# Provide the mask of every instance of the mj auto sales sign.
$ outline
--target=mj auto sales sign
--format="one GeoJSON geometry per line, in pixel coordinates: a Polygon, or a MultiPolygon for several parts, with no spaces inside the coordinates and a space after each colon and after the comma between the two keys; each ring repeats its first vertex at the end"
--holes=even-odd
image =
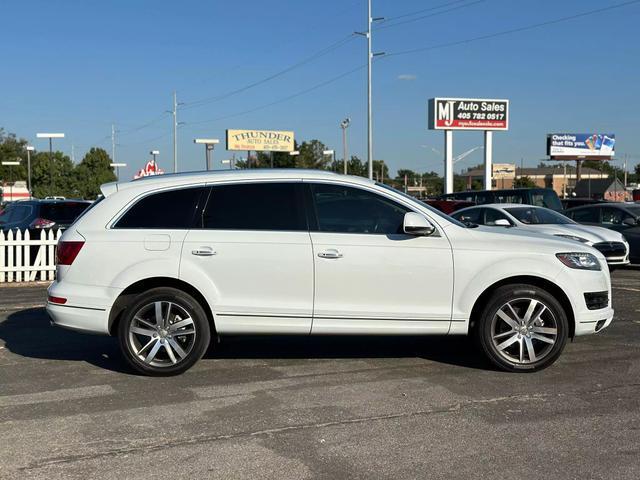
{"type": "Polygon", "coordinates": [[[509,100],[483,99],[437,98],[429,99],[429,128],[437,130],[508,130],[509,112],[509,100]]]}

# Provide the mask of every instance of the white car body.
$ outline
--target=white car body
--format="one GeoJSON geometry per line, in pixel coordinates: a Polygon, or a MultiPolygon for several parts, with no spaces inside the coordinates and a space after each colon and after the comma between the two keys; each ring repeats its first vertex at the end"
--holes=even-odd
{"type": "Polygon", "coordinates": [[[56,325],[92,333],[113,334],[118,304],[134,285],[169,283],[188,286],[201,295],[215,320],[215,334],[468,334],[471,315],[483,293],[504,282],[530,281],[545,285],[567,305],[572,335],[593,334],[609,325],[613,317],[610,278],[606,267],[598,271],[571,269],[555,257],[560,252],[592,253],[603,266],[606,259],[592,247],[563,239],[547,237],[534,238],[520,229],[467,228],[394,190],[384,188],[366,179],[317,171],[291,170],[247,170],[155,176],[133,182],[105,184],[102,188],[105,197],[65,232],[61,240],[85,242],[71,266],[58,265],[56,281],[49,287],[48,314],[56,325]],[[191,186],[232,184],[240,182],[293,182],[347,185],[387,198],[426,218],[436,230],[432,235],[396,238],[379,234],[357,234],[310,231],[170,230],[118,229],[112,226],[131,204],[151,192],[191,186]],[[590,310],[586,304],[584,292],[608,292],[607,307],[590,310]],[[208,249],[209,256],[195,256],[201,249],[208,249]],[[50,300],[63,297],[64,305],[50,300]]]}
{"type": "Polygon", "coordinates": [[[617,266],[629,264],[629,244],[621,233],[608,229],[596,226],[582,225],[568,218],[566,224],[528,224],[521,221],[509,212],[509,208],[524,208],[550,210],[542,207],[519,204],[487,204],[459,209],[453,216],[459,219],[461,215],[482,208],[487,208],[499,211],[508,219],[512,226],[529,232],[564,237],[564,238],[575,237],[577,241],[597,248],[604,244],[618,243],[624,245],[624,254],[606,257],[607,264],[617,266]]]}

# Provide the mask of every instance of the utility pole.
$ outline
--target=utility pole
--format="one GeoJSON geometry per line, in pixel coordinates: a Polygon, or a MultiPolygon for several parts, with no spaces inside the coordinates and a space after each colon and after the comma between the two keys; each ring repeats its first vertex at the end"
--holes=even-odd
{"type": "Polygon", "coordinates": [[[115,134],[115,125],[116,124],[112,123],[111,133],[112,151],[112,156],[111,154],[112,159],[112,163],[116,163],[116,154],[115,147],[116,143],[115,134]]]}
{"type": "Polygon", "coordinates": [[[372,17],[372,0],[368,0],[367,28],[367,32],[354,32],[367,38],[367,68],[368,72],[367,79],[367,132],[368,146],[367,150],[368,166],[368,176],[371,181],[373,178],[373,138],[372,115],[372,61],[374,56],[384,55],[384,52],[376,53],[372,53],[372,22],[381,20],[385,17],[372,17]]]}
{"type": "Polygon", "coordinates": [[[174,173],[178,172],[177,138],[177,95],[175,90],[173,93],[173,108],[172,112],[173,118],[173,153],[174,173]]]}
{"type": "Polygon", "coordinates": [[[624,157],[624,185],[626,190],[627,184],[627,179],[628,181],[627,174],[627,162],[628,154],[625,154],[624,157]]]}

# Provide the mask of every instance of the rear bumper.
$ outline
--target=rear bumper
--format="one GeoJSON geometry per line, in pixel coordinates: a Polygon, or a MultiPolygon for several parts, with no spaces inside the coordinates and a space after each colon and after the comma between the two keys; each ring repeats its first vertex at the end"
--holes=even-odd
{"type": "Polygon", "coordinates": [[[48,302],[46,306],[46,311],[50,318],[52,324],[61,327],[88,333],[105,334],[109,335],[108,326],[108,312],[104,309],[55,304],[48,302]]]}

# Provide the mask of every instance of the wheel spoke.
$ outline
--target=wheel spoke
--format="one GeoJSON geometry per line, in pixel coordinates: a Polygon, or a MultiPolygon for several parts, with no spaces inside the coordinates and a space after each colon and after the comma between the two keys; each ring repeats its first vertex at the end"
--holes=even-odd
{"type": "Polygon", "coordinates": [[[522,338],[520,338],[519,340],[518,338],[519,348],[519,359],[520,363],[523,363],[524,361],[524,344],[522,340],[522,338]]]}
{"type": "Polygon", "coordinates": [[[193,320],[189,317],[175,323],[169,327],[169,331],[173,332],[180,328],[187,327],[185,326],[193,325],[193,320]]]}
{"type": "Polygon", "coordinates": [[[165,342],[164,345],[163,345],[172,363],[175,364],[177,363],[177,360],[174,354],[173,350],[170,345],[169,342],[165,342]]]}
{"type": "Polygon", "coordinates": [[[503,350],[508,347],[510,346],[517,341],[518,341],[518,335],[514,333],[513,336],[501,343],[495,347],[499,350],[503,350]]]}
{"type": "Polygon", "coordinates": [[[186,353],[178,343],[172,338],[168,339],[168,340],[171,345],[176,352],[180,357],[181,359],[183,358],[187,355],[186,353]]]}
{"type": "Polygon", "coordinates": [[[155,342],[158,340],[152,338],[152,339],[141,348],[138,350],[137,354],[140,355],[150,346],[155,342]]]}
{"type": "Polygon", "coordinates": [[[144,319],[137,316],[135,316],[134,319],[136,321],[151,328],[155,329],[157,325],[155,325],[148,321],[144,319]]]}
{"type": "Polygon", "coordinates": [[[544,342],[549,344],[553,344],[555,343],[555,339],[552,339],[536,333],[532,333],[531,336],[532,339],[536,339],[544,342]]]}
{"type": "Polygon", "coordinates": [[[155,316],[157,325],[161,327],[164,327],[162,311],[162,302],[158,301],[156,302],[155,303],[155,316]]]}
{"type": "Polygon", "coordinates": [[[527,337],[524,337],[525,342],[529,359],[530,362],[533,362],[537,360],[534,347],[531,338],[527,337]]]}
{"type": "Polygon", "coordinates": [[[170,318],[171,320],[170,314],[172,306],[172,303],[170,302],[166,302],[168,303],[166,315],[164,322],[164,327],[167,328],[170,324],[170,318]]]}
{"type": "Polygon", "coordinates": [[[494,336],[493,337],[494,340],[497,339],[501,338],[508,335],[513,335],[515,334],[515,330],[511,329],[511,330],[504,332],[501,333],[494,336]]]}
{"type": "Polygon", "coordinates": [[[131,327],[130,331],[133,333],[146,336],[148,337],[152,337],[156,332],[155,330],[146,329],[139,327],[131,327]]]}
{"type": "Polygon", "coordinates": [[[507,306],[511,312],[511,315],[512,313],[514,319],[518,322],[520,321],[520,317],[519,316],[511,304],[512,303],[507,303],[507,306]]]}
{"type": "Polygon", "coordinates": [[[538,304],[538,300],[531,299],[526,312],[524,316],[523,320],[526,325],[528,325],[530,321],[535,309],[538,304]]]}
{"type": "Polygon", "coordinates": [[[557,335],[557,329],[555,328],[534,326],[531,331],[537,333],[552,335],[557,335]]]}
{"type": "MultiPolygon", "coordinates": [[[[513,329],[517,327],[518,325],[517,318],[519,317],[515,316],[516,320],[515,320],[508,316],[507,312],[506,314],[501,308],[497,312],[497,316],[499,317],[513,329]]],[[[515,314],[515,313],[511,307],[512,312],[515,314]]]]}
{"type": "Polygon", "coordinates": [[[181,330],[173,332],[172,331],[172,335],[175,337],[178,337],[188,335],[195,334],[195,330],[193,329],[189,329],[187,330],[181,330]]]}
{"type": "Polygon", "coordinates": [[[156,341],[149,353],[145,359],[145,363],[151,363],[155,357],[161,346],[160,340],[156,340],[156,341]]]}
{"type": "Polygon", "coordinates": [[[542,307],[538,313],[527,323],[527,326],[534,325],[539,320],[540,320],[541,315],[547,310],[547,307],[543,305],[542,306],[542,307]]]}

